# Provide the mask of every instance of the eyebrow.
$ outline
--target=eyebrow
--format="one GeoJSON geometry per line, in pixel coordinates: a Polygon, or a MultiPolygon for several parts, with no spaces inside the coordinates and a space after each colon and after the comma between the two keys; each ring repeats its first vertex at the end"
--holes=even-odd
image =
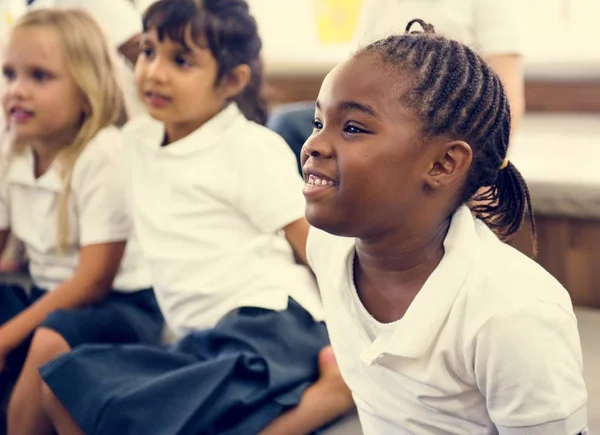
{"type": "MultiPolygon", "coordinates": [[[[185,45],[175,42],[173,42],[174,47],[173,47],[172,51],[183,54],[188,55],[193,54],[193,50],[189,47],[185,45]]],[[[166,39],[166,37],[161,41],[155,41],[146,34],[142,34],[140,38],[140,45],[148,45],[154,47],[157,43],[160,44],[166,39]]]]}
{"type": "MultiPolygon", "coordinates": [[[[23,68],[28,72],[35,71],[41,71],[48,74],[56,77],[62,75],[56,71],[56,66],[49,66],[43,64],[44,60],[41,61],[42,63],[37,59],[34,63],[30,62],[25,64],[23,68]]],[[[20,69],[6,60],[5,62],[0,64],[0,72],[3,73],[8,70],[15,70],[20,69]]]]}
{"type": "MultiPolygon", "coordinates": [[[[358,111],[363,113],[377,120],[381,120],[381,118],[373,108],[369,105],[350,100],[348,101],[343,101],[338,104],[338,109],[343,112],[358,111]]],[[[317,99],[316,104],[316,108],[321,109],[319,101],[317,99]]]]}

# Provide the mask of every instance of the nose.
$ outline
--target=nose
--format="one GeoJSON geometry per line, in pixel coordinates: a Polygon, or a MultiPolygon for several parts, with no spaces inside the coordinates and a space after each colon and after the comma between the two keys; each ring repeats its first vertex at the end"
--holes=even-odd
{"type": "Polygon", "coordinates": [[[165,66],[159,56],[156,56],[155,58],[148,62],[146,73],[146,79],[156,82],[160,83],[165,82],[167,78],[167,74],[165,66]]]}
{"type": "Polygon", "coordinates": [[[17,77],[7,82],[5,88],[5,96],[17,99],[23,99],[27,97],[29,91],[27,84],[23,79],[17,77]]]}
{"type": "Polygon", "coordinates": [[[303,165],[307,161],[309,157],[320,159],[330,159],[333,155],[333,147],[323,131],[319,131],[314,133],[307,139],[302,148],[301,157],[301,161],[303,165]]]}

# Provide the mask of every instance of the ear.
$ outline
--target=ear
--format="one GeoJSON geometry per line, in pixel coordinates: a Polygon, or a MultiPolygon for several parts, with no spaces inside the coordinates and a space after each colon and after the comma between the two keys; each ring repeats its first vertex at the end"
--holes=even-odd
{"type": "Polygon", "coordinates": [[[225,98],[225,99],[229,99],[241,93],[248,84],[251,78],[252,73],[250,67],[247,65],[244,64],[236,66],[228,75],[224,76],[219,84],[220,90],[225,98]]]}
{"type": "Polygon", "coordinates": [[[436,190],[444,188],[463,181],[467,174],[471,165],[473,154],[472,149],[469,144],[463,141],[451,141],[443,143],[436,153],[434,161],[427,175],[426,182],[431,189],[436,190]]]}

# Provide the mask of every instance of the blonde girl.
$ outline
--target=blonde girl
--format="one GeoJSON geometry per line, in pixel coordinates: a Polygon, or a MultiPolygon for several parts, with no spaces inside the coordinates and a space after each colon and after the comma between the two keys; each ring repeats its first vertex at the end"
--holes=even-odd
{"type": "Polygon", "coordinates": [[[112,52],[97,24],[85,13],[77,10],[39,9],[24,15],[10,32],[3,58],[3,74],[6,80],[3,105],[12,138],[10,149],[5,159],[0,185],[0,252],[10,231],[25,244],[33,288],[27,293],[16,285],[0,289],[0,381],[5,394],[17,379],[8,409],[8,433],[13,434],[32,434],[49,425],[41,412],[39,397],[41,382],[38,372],[39,366],[83,343],[155,343],[159,339],[162,321],[142,258],[132,238],[131,225],[121,169],[121,136],[118,126],[126,120],[124,99],[115,71],[112,52]]]}

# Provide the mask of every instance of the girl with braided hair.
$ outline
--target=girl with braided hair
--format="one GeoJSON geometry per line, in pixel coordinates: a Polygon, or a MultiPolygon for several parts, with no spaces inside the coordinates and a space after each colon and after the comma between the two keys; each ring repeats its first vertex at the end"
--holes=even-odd
{"type": "Polygon", "coordinates": [[[324,80],[316,104],[313,133],[302,149],[307,219],[312,226],[307,243],[307,258],[319,282],[330,338],[343,378],[352,391],[365,434],[586,434],[586,391],[582,374],[582,358],[577,323],[567,291],[536,263],[501,241],[517,233],[528,210],[535,241],[535,231],[528,188],[516,167],[506,158],[512,121],[507,97],[498,75],[472,49],[435,33],[433,26],[420,20],[411,20],[405,33],[374,42],[334,69],[324,80]],[[422,31],[413,30],[413,24],[421,24],[422,31]]]}

